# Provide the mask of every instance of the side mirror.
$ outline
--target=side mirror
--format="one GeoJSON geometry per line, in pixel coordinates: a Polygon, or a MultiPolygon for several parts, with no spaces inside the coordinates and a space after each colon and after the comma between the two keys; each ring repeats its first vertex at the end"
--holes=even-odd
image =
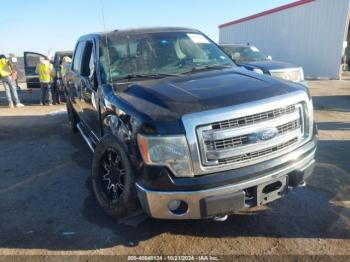
{"type": "Polygon", "coordinates": [[[235,63],[237,60],[234,54],[231,54],[231,58],[235,63]]]}
{"type": "Polygon", "coordinates": [[[267,60],[271,61],[272,60],[272,56],[268,55],[270,56],[267,56],[267,60]]]}

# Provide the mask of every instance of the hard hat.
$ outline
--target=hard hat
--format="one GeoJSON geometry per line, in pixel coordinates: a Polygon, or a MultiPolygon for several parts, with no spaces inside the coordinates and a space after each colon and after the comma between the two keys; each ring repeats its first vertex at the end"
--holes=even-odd
{"type": "Polygon", "coordinates": [[[71,63],[72,61],[72,59],[70,57],[66,56],[65,55],[62,59],[62,62],[65,63],[71,63]]]}

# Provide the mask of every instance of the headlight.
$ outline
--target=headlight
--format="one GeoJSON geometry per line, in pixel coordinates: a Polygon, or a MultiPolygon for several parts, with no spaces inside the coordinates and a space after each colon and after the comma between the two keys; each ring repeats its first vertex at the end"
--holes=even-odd
{"type": "Polygon", "coordinates": [[[144,136],[139,134],[137,138],[140,151],[144,162],[149,165],[166,166],[173,172],[176,177],[192,177],[193,173],[191,164],[191,160],[186,138],[183,136],[144,136]]]}
{"type": "Polygon", "coordinates": [[[262,70],[258,68],[254,68],[253,71],[259,74],[264,74],[262,70]]]}

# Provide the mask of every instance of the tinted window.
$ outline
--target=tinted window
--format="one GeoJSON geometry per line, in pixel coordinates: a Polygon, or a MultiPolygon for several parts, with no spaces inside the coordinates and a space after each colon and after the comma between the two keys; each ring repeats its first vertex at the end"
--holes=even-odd
{"type": "Polygon", "coordinates": [[[90,42],[86,42],[85,48],[84,49],[84,53],[82,57],[81,69],[80,72],[82,76],[84,76],[88,77],[90,74],[90,70],[89,63],[90,65],[91,56],[93,52],[93,44],[90,42]]]}
{"type": "Polygon", "coordinates": [[[73,66],[73,70],[78,73],[80,73],[81,69],[81,65],[82,57],[84,52],[85,42],[79,42],[77,46],[76,50],[74,54],[73,66]]]}
{"type": "Polygon", "coordinates": [[[68,57],[72,58],[72,54],[70,53],[56,53],[54,59],[54,64],[56,68],[60,68],[59,67],[62,63],[63,58],[67,56],[68,57]]]}
{"type": "Polygon", "coordinates": [[[36,67],[36,65],[40,62],[40,58],[45,56],[42,55],[33,53],[29,53],[27,54],[26,55],[26,66],[29,67],[36,67]]]}

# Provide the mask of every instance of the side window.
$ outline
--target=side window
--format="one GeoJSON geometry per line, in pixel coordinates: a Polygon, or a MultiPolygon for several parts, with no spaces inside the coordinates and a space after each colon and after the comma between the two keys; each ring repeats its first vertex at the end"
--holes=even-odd
{"type": "Polygon", "coordinates": [[[82,58],[81,69],[81,75],[87,77],[90,75],[90,70],[89,66],[92,50],[93,44],[90,42],[86,42],[85,50],[84,50],[82,58]]]}
{"type": "Polygon", "coordinates": [[[89,69],[90,73],[89,74],[89,78],[92,78],[94,76],[95,72],[95,59],[94,52],[91,52],[91,54],[89,62],[89,69]]]}
{"type": "Polygon", "coordinates": [[[93,43],[91,42],[87,42],[86,45],[83,56],[82,63],[81,71],[81,75],[88,78],[91,85],[96,89],[98,85],[97,84],[96,74],[95,67],[95,57],[93,49],[93,43]]]}
{"type": "Polygon", "coordinates": [[[28,53],[26,56],[26,67],[31,67],[35,68],[38,63],[40,62],[40,58],[45,56],[39,54],[33,53],[28,53]]]}
{"type": "Polygon", "coordinates": [[[85,42],[79,42],[76,49],[74,54],[73,67],[72,66],[74,72],[80,73],[81,71],[81,65],[83,53],[84,52],[85,42]]]}

